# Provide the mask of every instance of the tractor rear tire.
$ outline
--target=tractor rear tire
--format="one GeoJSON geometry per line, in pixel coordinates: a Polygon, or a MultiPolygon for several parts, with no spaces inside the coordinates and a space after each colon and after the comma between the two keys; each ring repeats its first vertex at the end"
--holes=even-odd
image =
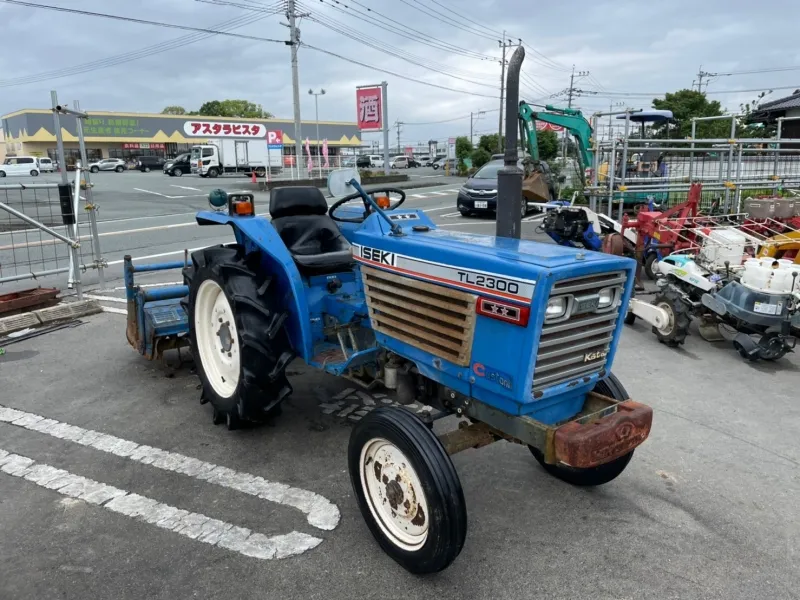
{"type": "Polygon", "coordinates": [[[390,557],[411,573],[426,574],[438,572],[449,566],[459,554],[466,538],[467,526],[466,504],[458,475],[449,456],[439,440],[427,425],[415,415],[403,408],[379,407],[360,420],[351,432],[348,449],[348,463],[351,482],[361,513],[377,542],[390,557]]]}
{"type": "Polygon", "coordinates": [[[670,316],[668,324],[662,329],[653,326],[652,330],[660,342],[671,347],[676,347],[683,344],[688,333],[690,323],[689,312],[689,308],[683,300],[679,291],[667,288],[656,294],[652,304],[666,310],[670,316]]]}
{"type": "Polygon", "coordinates": [[[285,328],[286,312],[280,304],[279,296],[270,285],[271,277],[261,272],[259,252],[246,254],[241,246],[231,245],[208,248],[192,253],[192,264],[183,270],[184,283],[189,287],[189,297],[183,302],[188,316],[190,345],[202,386],[202,402],[210,402],[214,410],[214,423],[226,423],[229,429],[236,429],[242,421],[262,422],[280,414],[282,401],[293,392],[284,370],[295,357],[285,328]]]}
{"type": "MultiPolygon", "coordinates": [[[[544,456],[539,449],[529,446],[530,451],[547,473],[571,485],[586,487],[602,485],[611,481],[621,474],[627,466],[633,455],[633,450],[626,454],[605,464],[589,468],[575,468],[559,464],[552,464],[544,462],[544,456]]],[[[593,389],[596,393],[607,396],[619,401],[629,400],[629,395],[619,380],[613,374],[609,374],[606,378],[599,380],[593,389]]]]}
{"type": "Polygon", "coordinates": [[[645,259],[644,268],[645,273],[650,280],[655,280],[656,278],[655,264],[658,262],[658,256],[655,252],[647,255],[645,259]]]}

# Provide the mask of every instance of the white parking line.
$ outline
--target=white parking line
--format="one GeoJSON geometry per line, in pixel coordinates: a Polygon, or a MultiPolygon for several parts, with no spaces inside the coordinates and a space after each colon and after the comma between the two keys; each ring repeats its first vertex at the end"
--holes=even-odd
{"type": "Polygon", "coordinates": [[[178,188],[193,191],[197,191],[199,192],[203,190],[199,190],[201,189],[186,186],[174,185],[171,184],[171,187],[175,187],[178,188]]]}
{"type": "Polygon", "coordinates": [[[155,195],[162,197],[167,197],[166,195],[161,193],[143,189],[137,188],[133,188],[133,190],[138,191],[144,193],[155,195]]]}
{"type": "Polygon", "coordinates": [[[437,227],[451,227],[470,226],[493,225],[495,224],[495,221],[472,221],[466,222],[443,224],[437,224],[437,227]]]}
{"type": "Polygon", "coordinates": [[[439,217],[444,218],[452,218],[460,216],[460,212],[454,212],[452,213],[446,213],[448,214],[439,215],[439,217]]]}
{"type": "Polygon", "coordinates": [[[322,530],[333,530],[341,519],[339,509],[331,501],[316,493],[227,468],[176,453],[145,445],[114,436],[45,418],[35,414],[0,406],[0,422],[5,422],[26,429],[69,441],[164,470],[192,477],[261,498],[268,501],[295,508],[306,514],[308,523],[322,530]]]}
{"type": "Polygon", "coordinates": [[[425,194],[410,194],[411,197],[418,198],[426,198],[429,197],[425,194]]]}
{"type": "Polygon", "coordinates": [[[445,210],[452,209],[452,205],[448,205],[446,206],[436,207],[434,208],[422,209],[422,212],[432,212],[441,210],[445,210]]]}
{"type": "Polygon", "coordinates": [[[318,546],[323,540],[297,531],[282,535],[268,536],[203,515],[174,507],[140,495],[80,476],[44,463],[38,463],[30,458],[0,449],[0,472],[27,480],[41,487],[55,491],[62,495],[81,500],[108,510],[173,532],[194,540],[240,553],[246,556],[263,560],[280,559],[300,554],[318,546]]]}
{"type": "Polygon", "coordinates": [[[127,310],[114,307],[109,307],[101,305],[101,309],[105,312],[116,314],[125,315],[127,315],[127,310]]]}
{"type": "Polygon", "coordinates": [[[452,192],[446,191],[433,191],[428,193],[438,196],[444,196],[451,195],[452,192]]]}
{"type": "Polygon", "coordinates": [[[95,300],[109,302],[125,303],[128,301],[124,298],[119,298],[110,296],[98,295],[83,293],[84,297],[95,300]]]}
{"type": "MultiPolygon", "coordinates": [[[[180,199],[198,197],[202,197],[206,196],[205,194],[183,195],[168,195],[153,191],[137,188],[132,188],[133,190],[138,191],[144,193],[155,195],[165,198],[170,199],[180,199]]],[[[200,189],[196,191],[201,191],[200,189]]]]}

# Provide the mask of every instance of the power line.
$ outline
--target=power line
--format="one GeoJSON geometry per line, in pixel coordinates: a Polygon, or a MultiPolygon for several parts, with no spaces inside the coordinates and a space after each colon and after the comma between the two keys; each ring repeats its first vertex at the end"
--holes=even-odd
{"type": "Polygon", "coordinates": [[[363,67],[379,72],[394,76],[405,80],[414,82],[423,85],[461,94],[465,94],[474,96],[495,99],[499,97],[480,93],[454,89],[451,87],[435,84],[397,73],[392,71],[364,63],[321,48],[320,48],[301,42],[301,46],[363,67]]]}
{"type": "Polygon", "coordinates": [[[377,18],[358,10],[339,0],[320,0],[321,3],[326,4],[331,8],[349,16],[357,16],[371,24],[376,25],[406,39],[411,39],[436,49],[454,53],[478,60],[485,60],[496,61],[496,57],[482,54],[441,40],[421,31],[400,23],[395,19],[387,16],[355,0],[348,0],[352,3],[363,8],[377,18]]]}
{"type": "Polygon", "coordinates": [[[475,28],[466,27],[452,20],[449,16],[429,7],[422,8],[422,3],[418,0],[400,0],[405,4],[441,22],[476,36],[494,41],[495,37],[487,34],[482,31],[473,29],[475,28]]]}
{"type": "MultiPolygon", "coordinates": [[[[93,71],[133,61],[197,42],[212,37],[217,34],[204,34],[192,33],[169,41],[144,47],[138,50],[64,68],[0,81],[0,88],[39,82],[93,71]]],[[[269,14],[257,15],[253,11],[246,14],[211,26],[218,29],[229,31],[266,18],[269,14]]]]}
{"type": "Polygon", "coordinates": [[[327,28],[381,52],[401,59],[405,61],[452,78],[460,80],[471,84],[494,89],[494,85],[484,83],[456,75],[448,71],[454,71],[446,65],[442,65],[410,53],[404,50],[363,36],[353,37],[352,30],[348,29],[346,25],[328,17],[322,19],[315,16],[310,16],[309,19],[327,28]]]}
{"type": "MultiPolygon", "coordinates": [[[[596,94],[600,97],[643,98],[651,98],[665,95],[672,92],[641,92],[603,91],[580,90],[584,93],[589,93],[596,94]]],[[[800,89],[800,84],[786,86],[766,86],[758,88],[744,89],[714,90],[716,91],[704,92],[709,95],[715,95],[733,93],[738,93],[759,92],[767,90],[772,91],[777,90],[800,89]]]]}
{"type": "Polygon", "coordinates": [[[60,12],[90,16],[154,26],[219,35],[223,35],[228,36],[256,41],[285,44],[285,40],[280,40],[240,34],[235,34],[221,31],[146,20],[135,18],[83,10],[25,2],[21,0],[0,0],[5,3],[35,8],[45,9],[60,12]]]}
{"type": "MultiPolygon", "coordinates": [[[[448,119],[430,122],[403,122],[402,125],[411,125],[415,126],[426,125],[433,125],[454,122],[471,118],[471,114],[467,114],[456,117],[448,119]]],[[[486,112],[484,113],[493,112],[497,112],[498,109],[481,110],[480,112],[486,112]]]]}

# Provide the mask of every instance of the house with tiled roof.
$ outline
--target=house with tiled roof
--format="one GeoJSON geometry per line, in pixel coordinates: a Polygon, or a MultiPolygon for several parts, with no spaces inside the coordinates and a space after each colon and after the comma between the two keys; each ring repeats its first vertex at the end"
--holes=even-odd
{"type": "Polygon", "coordinates": [[[797,120],[785,120],[782,125],[781,130],[781,138],[800,138],[800,89],[797,89],[789,96],[760,104],[752,113],[748,120],[754,123],[774,123],[781,117],[789,119],[797,117],[797,120]]]}

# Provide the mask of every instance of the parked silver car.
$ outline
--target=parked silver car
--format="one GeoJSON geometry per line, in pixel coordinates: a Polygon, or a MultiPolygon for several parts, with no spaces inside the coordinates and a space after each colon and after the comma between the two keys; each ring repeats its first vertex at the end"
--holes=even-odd
{"type": "Polygon", "coordinates": [[[90,161],[89,168],[92,173],[95,173],[101,171],[114,171],[119,173],[124,171],[126,169],[125,160],[114,158],[108,158],[97,161],[90,161]]]}

